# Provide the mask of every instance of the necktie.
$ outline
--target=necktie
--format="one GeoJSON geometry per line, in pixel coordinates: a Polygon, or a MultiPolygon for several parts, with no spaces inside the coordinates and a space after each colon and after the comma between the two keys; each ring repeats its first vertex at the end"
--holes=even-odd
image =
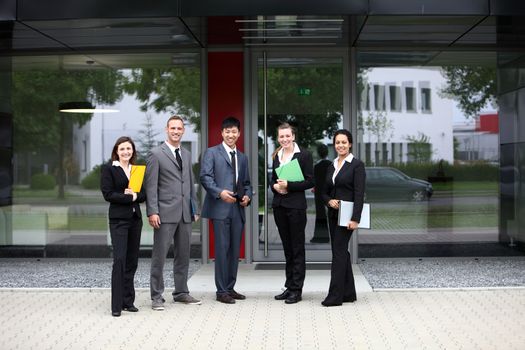
{"type": "Polygon", "coordinates": [[[182,170],[182,159],[180,155],[180,149],[178,148],[176,149],[175,150],[175,154],[177,162],[181,170],[182,170]]]}
{"type": "Polygon", "coordinates": [[[231,162],[233,170],[233,179],[232,188],[235,193],[237,189],[237,182],[236,177],[237,169],[235,153],[237,152],[233,151],[231,153],[230,151],[231,158],[231,162]]]}

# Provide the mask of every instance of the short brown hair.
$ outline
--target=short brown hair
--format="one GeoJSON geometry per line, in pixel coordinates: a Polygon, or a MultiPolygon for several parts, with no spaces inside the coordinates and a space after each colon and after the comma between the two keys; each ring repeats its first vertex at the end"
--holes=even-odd
{"type": "Polygon", "coordinates": [[[118,161],[119,159],[117,152],[118,148],[119,145],[125,142],[129,142],[132,146],[133,152],[133,154],[130,160],[130,164],[135,164],[135,163],[137,156],[136,148],[134,143],[130,137],[126,136],[122,136],[117,139],[113,148],[111,155],[111,160],[114,161],[118,161]]]}
{"type": "Polygon", "coordinates": [[[178,115],[174,115],[170,117],[167,121],[166,127],[167,126],[169,126],[170,121],[174,120],[178,120],[182,122],[182,123],[184,127],[185,122],[183,117],[178,115]]]}

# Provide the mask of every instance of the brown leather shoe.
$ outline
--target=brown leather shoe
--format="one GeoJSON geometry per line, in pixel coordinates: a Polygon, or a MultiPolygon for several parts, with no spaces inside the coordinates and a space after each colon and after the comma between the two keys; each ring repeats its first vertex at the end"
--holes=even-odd
{"type": "Polygon", "coordinates": [[[216,300],[222,303],[229,304],[235,304],[235,299],[228,294],[227,293],[217,294],[216,300]]]}
{"type": "Polygon", "coordinates": [[[239,300],[245,300],[246,298],[246,296],[239,293],[234,290],[230,290],[232,291],[229,291],[229,295],[234,299],[239,300]]]}

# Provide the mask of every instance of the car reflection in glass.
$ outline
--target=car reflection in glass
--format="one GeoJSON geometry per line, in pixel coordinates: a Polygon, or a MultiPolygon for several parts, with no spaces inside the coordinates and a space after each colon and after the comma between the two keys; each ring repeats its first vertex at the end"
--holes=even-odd
{"type": "Polygon", "coordinates": [[[407,200],[418,201],[428,200],[432,196],[433,190],[431,183],[424,180],[412,178],[397,169],[388,167],[366,167],[366,201],[380,200],[403,201],[407,200]]]}

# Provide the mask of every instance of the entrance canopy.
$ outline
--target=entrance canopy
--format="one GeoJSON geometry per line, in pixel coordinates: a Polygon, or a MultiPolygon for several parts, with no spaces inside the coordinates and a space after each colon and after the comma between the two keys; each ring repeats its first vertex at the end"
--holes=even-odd
{"type": "MultiPolygon", "coordinates": [[[[2,54],[16,56],[25,55],[65,53],[90,55],[78,62],[67,62],[73,66],[94,65],[115,68],[121,67],[121,60],[125,60],[128,68],[135,60],[142,68],[146,65],[176,64],[191,63],[191,57],[174,57],[172,51],[207,48],[217,45],[229,45],[251,47],[355,47],[366,52],[364,61],[372,65],[404,64],[409,65],[444,65],[457,63],[461,51],[487,52],[470,58],[473,62],[458,61],[479,65],[494,64],[496,51],[516,49],[516,36],[523,36],[524,31],[516,32],[515,16],[525,14],[525,5],[515,1],[475,0],[406,1],[374,0],[345,1],[341,0],[287,2],[279,1],[222,1],[202,0],[156,1],[154,5],[143,1],[58,0],[47,2],[32,0],[9,0],[0,5],[0,45],[2,54]],[[153,56],[135,55],[115,56],[111,53],[146,51],[160,53],[153,56]],[[388,55],[378,51],[389,50],[388,55]],[[163,56],[161,51],[171,51],[163,56]]],[[[42,65],[59,64],[49,59],[42,58],[42,65]]],[[[516,55],[510,54],[509,60],[516,60],[516,55]]],[[[39,64],[32,57],[31,65],[39,64]]],[[[23,58],[14,64],[24,64],[23,58]]]]}

